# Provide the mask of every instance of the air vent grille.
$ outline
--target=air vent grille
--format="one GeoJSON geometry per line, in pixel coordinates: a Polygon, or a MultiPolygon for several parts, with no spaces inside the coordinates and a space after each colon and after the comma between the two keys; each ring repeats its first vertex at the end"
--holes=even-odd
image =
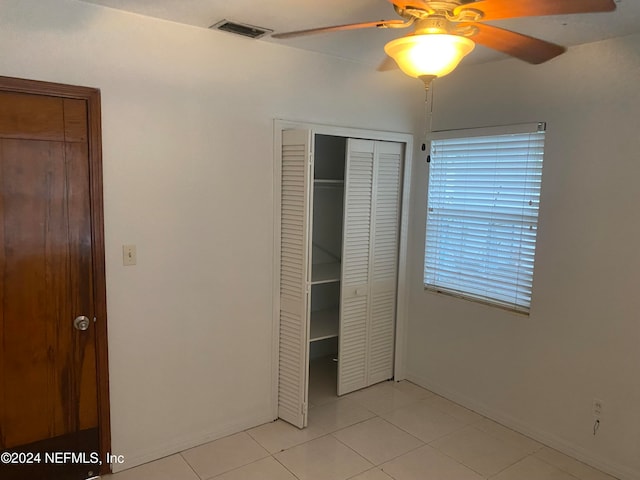
{"type": "Polygon", "coordinates": [[[260,38],[265,35],[274,31],[272,30],[251,25],[234,22],[227,20],[223,20],[209,27],[209,28],[223,31],[252,38],[260,38]]]}

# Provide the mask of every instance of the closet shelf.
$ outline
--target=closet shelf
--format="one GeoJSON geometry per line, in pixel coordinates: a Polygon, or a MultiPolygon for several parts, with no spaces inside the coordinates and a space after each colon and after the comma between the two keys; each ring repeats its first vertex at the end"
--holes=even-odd
{"type": "Polygon", "coordinates": [[[310,327],[310,337],[309,341],[312,342],[337,337],[339,332],[339,311],[337,307],[333,309],[330,309],[311,312],[310,327]]]}
{"type": "Polygon", "coordinates": [[[312,265],[312,284],[317,284],[337,282],[340,281],[341,267],[340,263],[328,263],[326,264],[316,264],[312,265]]]}
{"type": "Polygon", "coordinates": [[[344,180],[328,179],[314,179],[314,185],[317,186],[338,187],[343,187],[344,185],[344,180]]]}

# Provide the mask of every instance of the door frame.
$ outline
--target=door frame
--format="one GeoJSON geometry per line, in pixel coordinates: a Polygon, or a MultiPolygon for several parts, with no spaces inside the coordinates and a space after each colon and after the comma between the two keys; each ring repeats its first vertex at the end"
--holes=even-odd
{"type": "MultiPolygon", "coordinates": [[[[0,76],[0,91],[26,94],[43,95],[68,99],[86,100],[87,109],[88,131],[89,183],[91,220],[92,260],[94,283],[93,291],[96,321],[94,324],[95,334],[99,442],[100,458],[106,458],[107,453],[111,453],[111,442],[107,334],[106,294],[104,228],[101,123],[101,99],[100,90],[96,88],[68,85],[32,80],[0,76]]],[[[111,472],[111,465],[104,461],[99,472],[105,474],[111,472]]]]}
{"type": "Polygon", "coordinates": [[[320,134],[340,137],[397,142],[404,144],[404,155],[401,204],[397,291],[394,367],[394,380],[398,381],[406,379],[405,363],[406,327],[408,320],[409,284],[409,272],[407,260],[409,229],[409,216],[411,193],[411,184],[414,147],[414,136],[408,133],[363,129],[280,119],[275,119],[273,135],[274,158],[273,179],[273,204],[274,224],[273,239],[274,243],[273,260],[273,272],[272,351],[271,365],[272,379],[271,411],[274,419],[278,417],[279,315],[280,309],[280,230],[282,138],[282,130],[299,129],[311,130],[313,134],[320,134]]]}

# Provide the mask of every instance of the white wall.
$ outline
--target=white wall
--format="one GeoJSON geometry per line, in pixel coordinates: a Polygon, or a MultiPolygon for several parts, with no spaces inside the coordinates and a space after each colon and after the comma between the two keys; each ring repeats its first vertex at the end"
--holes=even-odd
{"type": "Polygon", "coordinates": [[[381,74],[369,67],[254,40],[137,16],[70,0],[3,0],[0,4],[0,75],[98,87],[102,93],[107,290],[109,323],[109,349],[113,453],[126,456],[127,467],[273,419],[272,389],[273,167],[273,119],[279,118],[373,129],[410,132],[414,127],[416,99],[421,99],[421,85],[397,73],[381,74]],[[138,266],[122,267],[121,244],[137,244],[138,266]]]}
{"type": "Polygon", "coordinates": [[[422,277],[427,171],[424,161],[416,162],[412,216],[411,253],[414,269],[412,273],[407,368],[409,378],[455,400],[626,479],[640,479],[640,296],[637,290],[640,283],[640,146],[639,123],[640,35],[574,47],[568,53],[544,65],[532,66],[513,60],[462,68],[435,85],[434,130],[544,121],[548,124],[531,316],[523,317],[483,305],[423,291],[422,277]],[[593,437],[592,401],[594,397],[604,401],[604,412],[599,433],[593,437]]]}

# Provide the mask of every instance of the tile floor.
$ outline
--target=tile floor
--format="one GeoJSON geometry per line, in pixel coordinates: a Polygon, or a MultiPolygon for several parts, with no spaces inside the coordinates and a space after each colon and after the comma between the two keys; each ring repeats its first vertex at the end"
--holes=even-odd
{"type": "Polygon", "coordinates": [[[408,382],[385,382],[340,398],[335,397],[335,375],[312,367],[310,395],[309,426],[302,431],[281,421],[272,422],[105,478],[111,480],[391,480],[615,480],[605,474],[428,391],[408,382]]]}

